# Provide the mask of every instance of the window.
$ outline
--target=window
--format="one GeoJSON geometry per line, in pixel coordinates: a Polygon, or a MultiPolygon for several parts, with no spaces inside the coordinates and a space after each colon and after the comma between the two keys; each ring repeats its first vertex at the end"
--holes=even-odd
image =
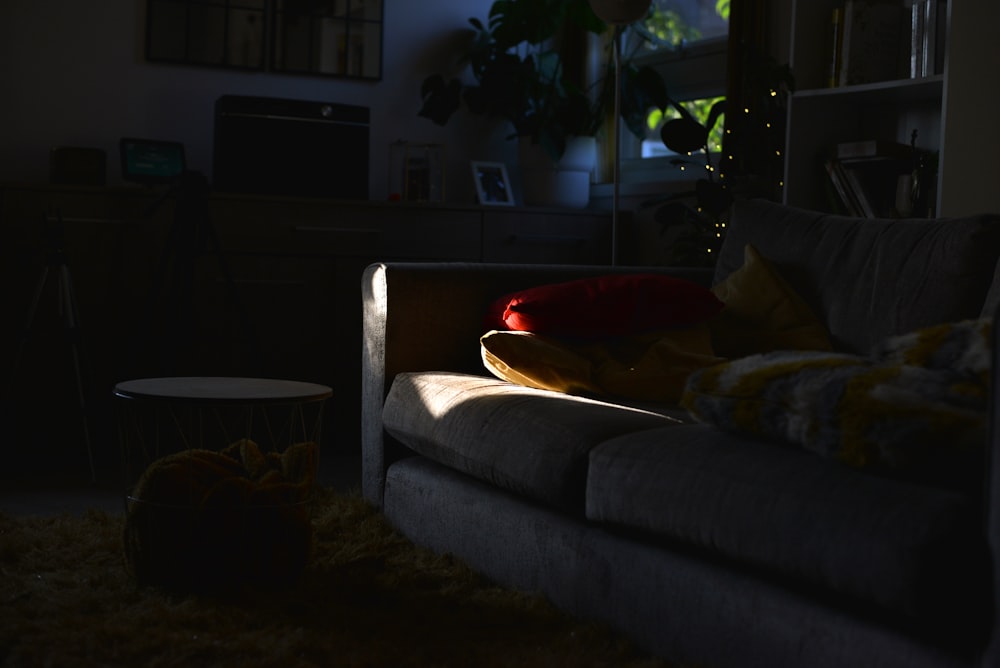
{"type": "MultiPolygon", "coordinates": [[[[699,120],[704,120],[713,103],[725,95],[729,8],[730,0],[654,0],[646,19],[630,27],[624,49],[626,58],[638,65],[650,65],[661,75],[672,98],[685,103],[685,107],[699,120]]],[[[639,140],[628,132],[623,132],[621,157],[624,182],[633,182],[686,176],[684,170],[670,162],[677,157],[664,146],[659,136],[662,123],[677,115],[676,110],[668,109],[666,115],[652,109],[647,121],[647,132],[644,140],[639,140]]],[[[709,139],[712,152],[721,150],[722,119],[709,139]]]]}

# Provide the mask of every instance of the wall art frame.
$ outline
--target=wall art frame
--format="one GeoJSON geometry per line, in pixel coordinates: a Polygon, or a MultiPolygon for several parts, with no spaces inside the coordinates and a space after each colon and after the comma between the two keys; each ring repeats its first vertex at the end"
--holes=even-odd
{"type": "Polygon", "coordinates": [[[487,206],[512,206],[516,203],[510,181],[505,164],[501,162],[471,161],[471,171],[477,194],[479,204],[487,206]]]}
{"type": "Polygon", "coordinates": [[[147,61],[190,65],[378,81],[382,79],[384,0],[146,0],[145,55],[147,61]]]}

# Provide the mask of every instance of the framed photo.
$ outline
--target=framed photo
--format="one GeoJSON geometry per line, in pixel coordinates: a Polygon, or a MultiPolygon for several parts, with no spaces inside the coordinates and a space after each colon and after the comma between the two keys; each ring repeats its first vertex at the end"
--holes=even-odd
{"type": "Polygon", "coordinates": [[[513,206],[515,202],[505,164],[498,162],[471,161],[471,165],[473,178],[478,196],[478,200],[481,205],[513,206]]]}

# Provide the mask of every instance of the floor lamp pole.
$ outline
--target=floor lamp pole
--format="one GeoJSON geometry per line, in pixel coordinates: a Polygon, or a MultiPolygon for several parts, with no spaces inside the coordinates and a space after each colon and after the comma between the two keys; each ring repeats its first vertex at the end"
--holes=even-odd
{"type": "Polygon", "coordinates": [[[651,4],[651,0],[589,0],[589,4],[595,15],[607,24],[614,26],[613,40],[615,81],[613,130],[614,134],[612,223],[611,266],[617,265],[618,260],[618,246],[620,205],[621,157],[621,71],[622,37],[625,27],[647,15],[651,4]]]}

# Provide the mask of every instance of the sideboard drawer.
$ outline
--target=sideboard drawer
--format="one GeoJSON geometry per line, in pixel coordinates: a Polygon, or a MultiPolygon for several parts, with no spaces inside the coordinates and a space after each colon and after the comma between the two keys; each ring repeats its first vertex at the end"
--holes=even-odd
{"type": "Polygon", "coordinates": [[[435,207],[406,207],[384,203],[339,203],[333,207],[329,202],[298,199],[281,200],[249,198],[221,197],[212,202],[212,213],[222,246],[230,252],[253,252],[265,248],[270,253],[318,255],[380,259],[477,261],[481,251],[481,213],[474,209],[435,207]]]}
{"type": "Polygon", "coordinates": [[[604,264],[610,261],[611,218],[609,214],[595,213],[591,215],[539,212],[512,211],[508,212],[488,212],[484,214],[484,228],[483,259],[487,262],[544,263],[571,264],[604,264]]]}
{"type": "Polygon", "coordinates": [[[412,219],[408,216],[380,219],[363,216],[330,224],[296,224],[292,226],[295,252],[332,254],[343,257],[366,257],[375,260],[393,259],[430,261],[434,260],[475,261],[479,259],[481,246],[481,231],[478,215],[473,217],[460,212],[444,212],[424,219],[412,219]]]}

